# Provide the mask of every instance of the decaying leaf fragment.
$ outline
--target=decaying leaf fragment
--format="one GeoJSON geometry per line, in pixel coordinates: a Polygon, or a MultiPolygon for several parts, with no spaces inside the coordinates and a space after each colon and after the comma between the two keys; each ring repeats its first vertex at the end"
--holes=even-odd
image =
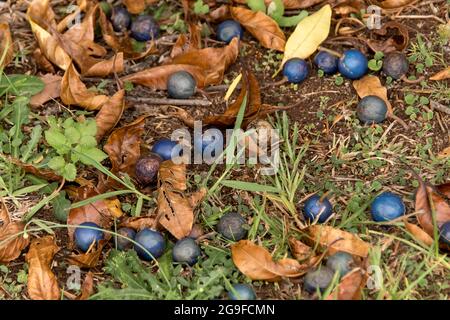
{"type": "Polygon", "coordinates": [[[10,29],[8,23],[2,22],[0,24],[0,70],[11,62],[14,56],[14,52],[13,41],[11,35],[10,29]]]}
{"type": "Polygon", "coordinates": [[[9,262],[14,260],[19,257],[23,249],[27,247],[29,243],[29,238],[25,236],[20,234],[24,229],[24,223],[20,222],[11,222],[10,216],[7,208],[3,200],[4,199],[0,199],[0,218],[3,224],[0,228],[0,262],[9,262]]]}

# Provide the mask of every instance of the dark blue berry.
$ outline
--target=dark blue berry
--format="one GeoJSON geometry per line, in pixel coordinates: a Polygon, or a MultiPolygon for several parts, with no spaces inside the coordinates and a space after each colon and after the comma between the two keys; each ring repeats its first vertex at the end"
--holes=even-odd
{"type": "Polygon", "coordinates": [[[341,277],[345,276],[345,275],[353,269],[354,261],[352,255],[346,252],[338,252],[330,256],[327,261],[326,266],[332,270],[333,270],[333,272],[339,271],[341,277]]]}
{"type": "Polygon", "coordinates": [[[365,124],[379,123],[384,121],[386,118],[388,109],[386,104],[384,100],[376,96],[370,95],[372,96],[367,96],[360,100],[357,107],[357,115],[361,122],[365,124]]]}
{"type": "Polygon", "coordinates": [[[194,239],[188,237],[179,240],[173,248],[172,255],[174,261],[181,263],[186,263],[192,266],[197,262],[201,252],[200,248],[194,239]]]}
{"type": "Polygon", "coordinates": [[[348,50],[344,52],[342,57],[339,59],[338,68],[340,73],[344,76],[350,79],[359,79],[367,73],[368,69],[368,61],[365,55],[358,50],[352,49],[353,50],[348,50]]]}
{"type": "Polygon", "coordinates": [[[101,240],[104,239],[104,235],[102,231],[88,228],[80,228],[83,227],[100,228],[100,226],[95,223],[91,222],[85,222],[78,225],[82,227],[75,228],[74,237],[75,243],[77,248],[84,252],[88,251],[89,247],[95,242],[97,243],[101,240]]]}
{"type": "Polygon", "coordinates": [[[397,52],[393,52],[387,54],[384,59],[383,64],[383,71],[386,75],[391,77],[394,79],[399,79],[403,77],[408,71],[409,67],[409,63],[406,57],[403,53],[397,52]]]}
{"type": "Polygon", "coordinates": [[[244,218],[240,214],[236,212],[232,212],[226,214],[222,216],[218,224],[217,229],[220,234],[227,239],[230,240],[238,241],[242,239],[246,236],[247,232],[245,228],[246,222],[244,218]]]}
{"type": "Polygon", "coordinates": [[[244,284],[233,284],[232,286],[232,290],[228,291],[228,296],[230,300],[254,300],[256,299],[256,295],[253,289],[250,285],[244,284]]]}
{"type": "Polygon", "coordinates": [[[145,228],[136,234],[135,241],[146,249],[152,255],[150,255],[139,246],[135,244],[134,248],[135,250],[141,258],[147,261],[151,261],[151,260],[159,258],[163,253],[165,249],[166,244],[164,238],[161,233],[147,228],[145,228]]]}
{"type": "Polygon", "coordinates": [[[321,196],[317,194],[314,194],[306,200],[303,211],[305,220],[312,222],[319,216],[317,222],[321,223],[325,222],[332,214],[333,209],[332,205],[329,200],[325,197],[321,200],[321,196]]]}
{"type": "Polygon", "coordinates": [[[299,83],[303,81],[307,78],[309,71],[309,67],[306,61],[298,58],[293,58],[288,60],[287,60],[283,67],[283,74],[287,79],[290,83],[299,83]]]}
{"type": "Polygon", "coordinates": [[[195,94],[196,88],[196,81],[194,77],[188,72],[184,71],[179,71],[174,73],[168,78],[167,87],[168,93],[171,98],[178,99],[185,99],[189,98],[195,94]]]}
{"type": "Polygon", "coordinates": [[[218,40],[228,43],[235,37],[242,39],[244,33],[243,29],[239,23],[233,20],[226,20],[219,24],[216,31],[218,40]]]}
{"type": "Polygon", "coordinates": [[[445,222],[440,228],[440,238],[439,238],[441,242],[449,246],[450,246],[450,221],[445,222]]]}
{"type": "Polygon", "coordinates": [[[123,32],[129,29],[129,28],[131,24],[131,16],[130,14],[125,8],[121,7],[114,7],[111,19],[113,27],[116,32],[123,32]]]}
{"type": "Polygon", "coordinates": [[[132,242],[128,239],[134,240],[136,235],[136,231],[130,228],[125,227],[117,230],[117,233],[130,239],[118,236],[116,237],[117,249],[122,251],[130,249],[134,246],[132,242]]]}
{"type": "Polygon", "coordinates": [[[319,268],[311,270],[307,273],[304,279],[304,288],[307,292],[312,293],[316,293],[318,288],[322,292],[326,290],[331,283],[334,276],[334,271],[329,268],[324,266],[320,266],[319,268]]]}
{"type": "Polygon", "coordinates": [[[335,56],[325,51],[321,51],[315,56],[314,61],[318,68],[322,70],[326,74],[333,74],[337,72],[338,70],[338,58],[335,56]]]}
{"type": "Polygon", "coordinates": [[[164,161],[172,159],[174,157],[179,156],[179,154],[175,154],[176,152],[175,148],[178,147],[178,142],[167,139],[159,139],[153,146],[151,151],[156,154],[160,156],[164,161]]]}
{"type": "Polygon", "coordinates": [[[224,141],[223,136],[220,130],[216,128],[211,128],[207,130],[202,134],[194,134],[194,149],[196,153],[203,155],[206,157],[210,156],[213,157],[219,156],[223,150],[224,141]],[[219,151],[217,155],[215,151],[217,149],[219,151]]]}
{"type": "Polygon", "coordinates": [[[145,41],[154,40],[158,37],[159,33],[159,26],[155,20],[151,16],[147,15],[141,15],[134,20],[131,25],[131,35],[135,40],[140,41],[145,41]]]}
{"type": "Polygon", "coordinates": [[[154,153],[149,154],[144,156],[138,159],[135,166],[135,174],[138,181],[143,185],[147,185],[151,183],[156,179],[162,159],[159,155],[154,153]]]}
{"type": "Polygon", "coordinates": [[[400,196],[390,192],[383,192],[374,199],[371,205],[371,213],[373,220],[378,222],[389,221],[393,220],[400,217],[405,214],[405,206],[400,196]]]}

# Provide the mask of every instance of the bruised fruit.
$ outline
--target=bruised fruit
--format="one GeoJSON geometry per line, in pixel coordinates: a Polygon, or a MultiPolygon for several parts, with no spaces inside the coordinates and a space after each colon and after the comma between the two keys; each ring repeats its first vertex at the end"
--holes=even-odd
{"type": "Polygon", "coordinates": [[[305,202],[303,211],[305,220],[312,222],[316,220],[320,223],[325,222],[332,214],[333,209],[332,205],[329,200],[325,197],[321,198],[317,193],[308,198],[305,202]]]}
{"type": "Polygon", "coordinates": [[[450,221],[445,222],[440,228],[440,238],[439,238],[441,242],[450,246],[450,221]]]}
{"type": "Polygon", "coordinates": [[[409,63],[406,57],[403,53],[397,52],[391,52],[386,55],[383,62],[383,71],[386,75],[391,77],[397,80],[403,77],[408,71],[409,67],[409,63]]]}
{"type": "Polygon", "coordinates": [[[162,159],[159,155],[154,153],[150,153],[150,154],[140,157],[136,163],[135,167],[135,171],[136,179],[143,185],[147,185],[151,183],[156,179],[162,159]]]}
{"type": "Polygon", "coordinates": [[[373,220],[378,222],[389,221],[396,219],[400,217],[405,214],[405,206],[401,197],[393,193],[389,192],[383,192],[374,199],[371,205],[371,213],[373,220]]]}
{"type": "Polygon", "coordinates": [[[230,240],[238,241],[242,239],[246,236],[247,231],[245,228],[246,221],[240,214],[235,212],[231,212],[226,214],[222,216],[218,224],[217,229],[220,234],[227,239],[230,240]]]}
{"type": "Polygon", "coordinates": [[[186,263],[191,266],[195,264],[198,260],[198,259],[201,254],[200,248],[194,239],[188,237],[178,240],[173,249],[172,253],[173,261],[181,263],[186,263]]]}
{"type": "Polygon", "coordinates": [[[319,289],[321,293],[328,288],[332,281],[334,274],[333,270],[329,268],[324,266],[320,266],[319,268],[311,270],[307,273],[304,279],[304,289],[310,293],[315,293],[319,289]]]}
{"type": "Polygon", "coordinates": [[[125,227],[117,230],[117,233],[125,237],[116,236],[117,249],[123,251],[133,248],[133,244],[129,239],[135,240],[136,233],[135,230],[125,227]]]}
{"type": "Polygon", "coordinates": [[[341,277],[345,276],[348,272],[350,272],[353,268],[354,261],[352,255],[346,252],[342,252],[340,251],[329,257],[327,261],[326,266],[335,272],[338,271],[341,277]]]}
{"type": "Polygon", "coordinates": [[[344,52],[342,56],[339,60],[338,65],[339,72],[345,77],[351,79],[359,79],[367,73],[368,69],[368,61],[365,55],[358,50],[352,49],[344,52]]]}
{"type": "Polygon", "coordinates": [[[325,51],[321,51],[315,56],[314,61],[318,68],[322,70],[326,74],[333,74],[337,72],[338,68],[338,58],[335,56],[325,51]]]}
{"type": "Polygon", "coordinates": [[[256,299],[256,295],[253,289],[250,285],[244,284],[232,284],[232,289],[228,292],[228,296],[230,300],[254,300],[256,299]]]}
{"type": "Polygon", "coordinates": [[[166,244],[164,238],[160,232],[146,228],[136,234],[135,239],[136,242],[142,246],[139,246],[135,244],[134,249],[143,260],[150,261],[159,258],[163,253],[165,249],[166,244]],[[144,251],[142,247],[144,247],[148,252],[144,251]]]}
{"type": "Polygon", "coordinates": [[[111,20],[113,27],[116,32],[123,32],[129,29],[129,28],[131,24],[131,16],[130,14],[125,8],[121,7],[114,7],[113,10],[111,20]]]}
{"type": "Polygon", "coordinates": [[[299,83],[303,81],[307,78],[309,72],[309,68],[307,63],[305,60],[297,58],[293,58],[288,60],[287,60],[283,67],[283,75],[287,78],[288,82],[293,83],[299,83]]]}
{"type": "Polygon", "coordinates": [[[136,18],[131,24],[131,35],[135,40],[140,41],[146,41],[153,40],[157,38],[159,34],[159,26],[155,20],[151,16],[147,15],[141,15],[136,18]]]}
{"type": "Polygon", "coordinates": [[[190,73],[186,71],[179,71],[172,74],[168,79],[167,83],[167,87],[168,93],[171,98],[178,99],[185,99],[189,98],[195,94],[196,88],[196,81],[194,77],[190,73]]]}
{"type": "Polygon", "coordinates": [[[235,37],[242,39],[243,35],[243,29],[239,23],[233,20],[226,20],[219,24],[216,32],[218,41],[219,40],[228,43],[235,37]]]}
{"type": "Polygon", "coordinates": [[[157,141],[156,141],[152,148],[152,153],[154,153],[161,157],[163,161],[169,160],[176,156],[178,156],[178,154],[174,154],[175,150],[173,150],[177,147],[178,143],[174,141],[167,139],[161,139],[157,141]]]}
{"type": "Polygon", "coordinates": [[[100,226],[95,223],[91,222],[84,222],[79,225],[75,230],[74,234],[75,246],[83,252],[86,252],[94,242],[98,243],[98,241],[104,239],[104,235],[101,230],[91,229],[96,228],[100,229],[100,226]]]}
{"type": "Polygon", "coordinates": [[[386,119],[388,110],[387,106],[384,100],[376,96],[370,95],[372,96],[367,96],[360,100],[357,107],[357,115],[361,122],[365,124],[379,123],[384,121],[386,119]]]}

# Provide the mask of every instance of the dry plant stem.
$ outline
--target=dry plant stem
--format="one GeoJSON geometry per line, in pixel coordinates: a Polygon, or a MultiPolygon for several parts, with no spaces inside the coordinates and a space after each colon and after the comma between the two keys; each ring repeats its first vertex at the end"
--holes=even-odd
{"type": "Polygon", "coordinates": [[[419,83],[425,79],[424,76],[422,76],[415,80],[411,80],[407,79],[405,75],[404,74],[401,78],[401,80],[409,84],[415,84],[419,83]]]}
{"type": "Polygon", "coordinates": [[[339,58],[343,57],[342,56],[342,54],[334,50],[330,49],[320,46],[318,47],[318,51],[324,51],[339,58]]]}
{"type": "Polygon", "coordinates": [[[265,84],[267,85],[262,86],[262,90],[263,89],[270,87],[282,85],[288,82],[287,78],[285,77],[282,78],[282,79],[276,82],[265,84]]]}
{"type": "Polygon", "coordinates": [[[211,106],[212,104],[211,102],[207,100],[193,99],[177,99],[155,98],[132,97],[131,97],[127,97],[127,100],[134,103],[143,103],[151,105],[163,105],[186,106],[211,106]]]}
{"type": "Polygon", "coordinates": [[[446,24],[446,22],[442,19],[434,15],[399,15],[397,16],[393,16],[392,19],[424,19],[422,20],[428,19],[432,19],[437,21],[442,24],[446,24]]]}
{"type": "Polygon", "coordinates": [[[450,115],[450,107],[448,107],[439,103],[435,101],[431,100],[430,103],[431,108],[442,112],[447,114],[450,115]]]}
{"type": "Polygon", "coordinates": [[[394,114],[388,114],[388,117],[397,121],[406,129],[409,129],[409,126],[400,118],[394,114]]]}

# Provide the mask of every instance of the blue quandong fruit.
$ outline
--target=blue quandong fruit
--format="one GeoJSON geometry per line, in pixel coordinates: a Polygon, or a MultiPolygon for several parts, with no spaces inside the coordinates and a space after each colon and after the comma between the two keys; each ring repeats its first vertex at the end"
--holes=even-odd
{"type": "Polygon", "coordinates": [[[373,220],[378,222],[389,221],[396,219],[404,215],[406,210],[403,201],[400,196],[390,192],[383,192],[374,199],[371,205],[371,213],[373,220]]]}
{"type": "Polygon", "coordinates": [[[297,58],[293,58],[286,61],[283,67],[283,75],[287,78],[288,82],[297,84],[300,83],[306,79],[309,73],[309,67],[306,61],[302,59],[297,58]]]}
{"type": "Polygon", "coordinates": [[[117,249],[123,251],[133,248],[133,243],[129,240],[130,239],[131,239],[134,240],[136,235],[136,231],[130,228],[124,227],[117,230],[117,233],[128,238],[129,238],[129,239],[127,239],[119,236],[116,237],[117,245],[117,249]]]}
{"type": "Polygon", "coordinates": [[[383,71],[386,75],[391,77],[397,80],[403,77],[407,73],[409,68],[409,64],[408,60],[404,54],[400,52],[394,52],[390,53],[387,53],[383,61],[383,71]]]}
{"type": "Polygon", "coordinates": [[[191,266],[195,264],[200,256],[201,252],[200,248],[193,238],[188,237],[178,240],[173,249],[172,253],[173,261],[181,263],[186,263],[191,266]]]}
{"type": "Polygon", "coordinates": [[[239,23],[233,20],[226,20],[219,24],[216,31],[217,39],[220,41],[227,42],[225,43],[230,43],[233,38],[237,37],[240,39],[242,39],[244,33],[243,29],[239,23]]]}
{"type": "Polygon", "coordinates": [[[116,32],[123,32],[129,29],[131,24],[131,16],[130,14],[125,8],[121,7],[114,7],[112,13],[111,20],[113,27],[116,32]]]}
{"type": "Polygon", "coordinates": [[[148,261],[159,258],[163,253],[166,246],[164,238],[160,232],[146,228],[137,233],[135,237],[135,241],[142,246],[134,245],[134,249],[142,259],[148,261]],[[143,246],[149,253],[148,253],[140,247],[143,246]]]}
{"type": "Polygon", "coordinates": [[[357,115],[360,121],[365,124],[381,123],[385,120],[387,116],[388,108],[384,100],[378,97],[379,96],[369,95],[360,100],[357,107],[357,115]]]}
{"type": "Polygon", "coordinates": [[[332,215],[333,209],[332,205],[326,196],[321,199],[321,196],[317,194],[314,194],[305,201],[304,207],[303,211],[305,220],[312,222],[319,216],[317,222],[322,223],[324,222],[332,215]]]}
{"type": "Polygon", "coordinates": [[[189,98],[195,94],[196,88],[196,81],[194,77],[190,73],[186,71],[179,71],[174,73],[168,78],[167,87],[168,93],[171,98],[178,99],[185,99],[189,98]]]}
{"type": "Polygon", "coordinates": [[[239,213],[235,212],[231,212],[226,214],[222,216],[218,223],[217,228],[218,232],[224,237],[229,240],[238,241],[242,239],[246,236],[247,232],[245,228],[246,221],[239,213]]]}
{"type": "Polygon", "coordinates": [[[232,290],[228,291],[228,296],[230,300],[254,300],[256,299],[256,295],[253,289],[250,285],[244,284],[233,284],[232,286],[232,290]]]}
{"type": "Polygon", "coordinates": [[[365,75],[368,70],[368,61],[365,55],[358,50],[352,49],[344,52],[342,56],[339,60],[338,65],[339,72],[345,77],[353,80],[358,79],[365,75]]]}
{"type": "Polygon", "coordinates": [[[352,270],[354,266],[354,260],[351,254],[344,252],[340,251],[330,256],[327,260],[326,266],[332,270],[333,270],[333,272],[339,271],[340,276],[342,277],[344,276],[352,270]]]}
{"type": "Polygon", "coordinates": [[[337,72],[338,70],[338,58],[335,56],[325,51],[321,51],[315,56],[314,61],[318,68],[322,70],[326,74],[333,74],[337,72]]]}
{"type": "Polygon", "coordinates": [[[89,247],[95,242],[97,243],[104,238],[104,234],[101,230],[91,229],[92,228],[96,228],[100,229],[100,226],[95,223],[91,222],[84,222],[79,225],[75,230],[74,235],[75,244],[77,248],[84,252],[88,251],[89,247]],[[83,228],[85,227],[91,227],[89,228],[83,228]]]}
{"type": "Polygon", "coordinates": [[[161,139],[157,141],[156,141],[152,148],[152,153],[156,154],[161,157],[163,161],[170,160],[174,156],[176,156],[174,148],[177,147],[178,143],[169,139],[161,139]]]}
{"type": "Polygon", "coordinates": [[[334,274],[333,270],[325,266],[319,266],[318,268],[310,270],[304,278],[304,289],[310,293],[315,293],[318,289],[321,293],[328,288],[332,281],[334,274]]]}
{"type": "Polygon", "coordinates": [[[135,40],[143,42],[144,41],[154,40],[158,37],[159,33],[159,26],[155,20],[151,16],[147,15],[141,15],[136,18],[131,24],[131,35],[135,40]]]}

